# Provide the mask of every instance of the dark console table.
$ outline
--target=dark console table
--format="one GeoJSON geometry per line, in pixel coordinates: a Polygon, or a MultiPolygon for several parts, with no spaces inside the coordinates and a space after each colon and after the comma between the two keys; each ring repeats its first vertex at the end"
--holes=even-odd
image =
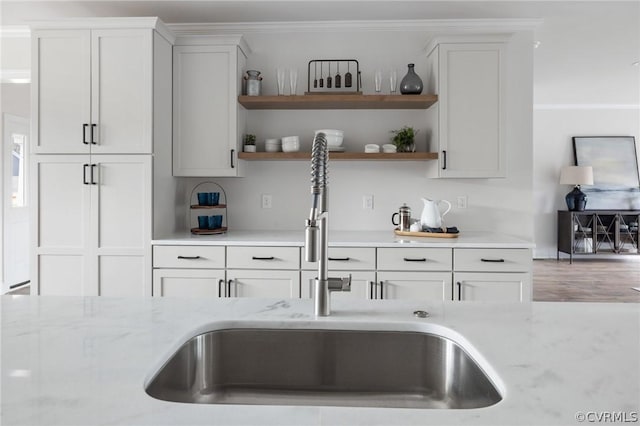
{"type": "Polygon", "coordinates": [[[557,259],[559,260],[560,252],[567,253],[572,264],[573,254],[600,254],[604,253],[625,254],[629,253],[638,254],[638,244],[639,238],[638,223],[640,219],[640,210],[586,210],[581,212],[573,211],[558,211],[557,232],[557,259]]]}

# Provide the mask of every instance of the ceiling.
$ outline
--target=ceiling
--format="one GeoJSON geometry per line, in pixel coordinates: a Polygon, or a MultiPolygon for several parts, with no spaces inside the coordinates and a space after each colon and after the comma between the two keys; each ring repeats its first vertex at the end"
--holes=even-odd
{"type": "Polygon", "coordinates": [[[605,6],[640,4],[640,0],[612,1],[530,1],[521,0],[499,1],[465,1],[451,0],[441,1],[419,0],[408,1],[396,0],[366,0],[352,1],[326,0],[320,1],[308,0],[269,1],[265,0],[243,1],[202,0],[198,1],[152,0],[124,1],[75,1],[53,0],[41,1],[23,0],[19,1],[3,0],[0,4],[1,21],[3,25],[26,25],[29,21],[73,17],[140,16],[157,16],[167,23],[205,23],[303,21],[349,20],[453,19],[534,18],[589,13],[605,6]]]}

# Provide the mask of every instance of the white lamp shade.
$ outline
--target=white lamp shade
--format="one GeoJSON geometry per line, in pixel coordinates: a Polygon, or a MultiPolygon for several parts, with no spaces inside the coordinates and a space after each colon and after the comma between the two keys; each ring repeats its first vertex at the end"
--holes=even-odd
{"type": "Polygon", "coordinates": [[[560,178],[560,184],[575,185],[593,185],[593,170],[592,166],[567,166],[562,168],[560,178]]]}

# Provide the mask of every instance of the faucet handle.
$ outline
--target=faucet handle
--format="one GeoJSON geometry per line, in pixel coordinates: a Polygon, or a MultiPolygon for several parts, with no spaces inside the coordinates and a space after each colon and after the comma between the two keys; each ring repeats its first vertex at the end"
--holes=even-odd
{"type": "Polygon", "coordinates": [[[328,281],[328,287],[329,291],[340,291],[351,292],[351,273],[349,277],[339,278],[328,278],[327,283],[328,281]]]}
{"type": "Polygon", "coordinates": [[[351,290],[351,286],[352,276],[350,273],[348,277],[343,277],[342,280],[342,287],[341,291],[348,292],[352,291],[351,290]]]}

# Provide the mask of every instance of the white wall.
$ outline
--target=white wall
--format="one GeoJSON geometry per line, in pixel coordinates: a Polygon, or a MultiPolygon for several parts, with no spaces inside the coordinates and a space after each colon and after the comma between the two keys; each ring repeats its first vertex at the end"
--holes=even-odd
{"type": "Polygon", "coordinates": [[[586,2],[580,4],[580,14],[568,7],[554,15],[545,17],[545,22],[537,31],[536,38],[542,43],[535,52],[534,93],[534,201],[535,257],[555,257],[557,210],[566,210],[564,195],[572,189],[558,184],[560,168],[573,164],[572,136],[603,135],[630,135],[636,137],[636,150],[640,142],[640,66],[631,66],[632,62],[640,60],[640,2],[586,2]]]}
{"type": "MultiPolygon", "coordinates": [[[[521,32],[512,37],[509,50],[507,148],[508,179],[427,179],[423,162],[329,162],[330,205],[330,228],[341,230],[393,230],[390,217],[404,202],[410,206],[414,217],[419,217],[422,209],[421,197],[455,200],[456,196],[468,196],[468,209],[455,209],[446,217],[446,224],[458,226],[462,232],[476,230],[505,233],[533,240],[532,193],[532,32],[521,32]],[[374,210],[363,210],[361,201],[364,194],[374,194],[374,210]]],[[[253,51],[248,60],[248,68],[263,71],[263,94],[276,94],[275,70],[278,66],[298,68],[300,75],[298,94],[302,94],[306,85],[306,64],[311,58],[358,58],[361,66],[365,93],[373,93],[373,72],[377,67],[386,72],[392,66],[398,70],[400,80],[406,72],[406,63],[415,63],[417,74],[426,79],[426,45],[430,35],[416,32],[325,32],[296,34],[249,34],[245,36],[253,51]]],[[[225,188],[229,199],[229,223],[232,229],[302,229],[309,207],[309,162],[254,162],[245,163],[246,178],[214,179],[225,188]],[[272,194],[273,209],[261,209],[261,194],[272,194]]],[[[248,132],[257,134],[259,151],[264,149],[264,138],[297,135],[301,136],[303,149],[309,149],[315,128],[336,128],[345,130],[345,145],[350,150],[363,150],[365,143],[387,144],[390,130],[409,125],[419,128],[419,149],[425,149],[427,130],[424,126],[424,111],[389,111],[351,110],[313,111],[247,111],[248,132]]]]}

